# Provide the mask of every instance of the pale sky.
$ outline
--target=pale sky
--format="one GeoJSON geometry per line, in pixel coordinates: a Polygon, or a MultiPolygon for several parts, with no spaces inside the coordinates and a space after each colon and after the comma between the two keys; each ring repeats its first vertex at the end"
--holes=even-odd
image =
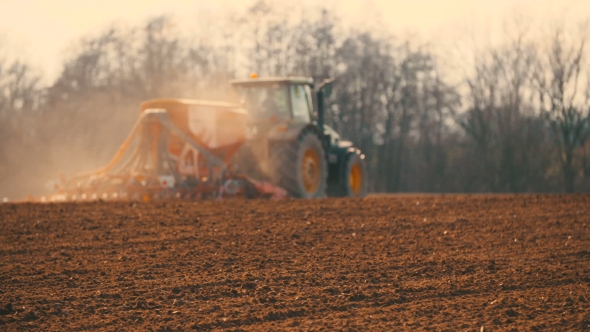
{"type": "MultiPolygon", "coordinates": [[[[54,79],[59,73],[64,50],[86,34],[99,32],[113,22],[136,24],[151,16],[167,13],[189,20],[194,20],[205,15],[209,16],[222,14],[229,9],[240,11],[252,4],[253,0],[111,0],[90,1],[82,0],[0,0],[0,53],[22,55],[43,72],[48,80],[54,79]]],[[[499,28],[501,18],[513,16],[516,12],[535,19],[542,25],[547,18],[579,19],[590,16],[590,0],[384,0],[323,0],[328,8],[334,8],[339,16],[352,24],[368,24],[380,22],[394,33],[412,31],[441,44],[451,45],[458,33],[484,33],[499,28]]],[[[298,0],[302,3],[319,3],[311,0],[298,0]]],[[[287,2],[277,0],[278,4],[287,2]]]]}

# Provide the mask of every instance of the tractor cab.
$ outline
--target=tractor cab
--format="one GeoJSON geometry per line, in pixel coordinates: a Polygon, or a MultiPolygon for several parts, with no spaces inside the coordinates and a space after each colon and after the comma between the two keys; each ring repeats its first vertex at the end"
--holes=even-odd
{"type": "Polygon", "coordinates": [[[313,80],[307,78],[289,77],[283,78],[266,78],[264,79],[254,78],[246,80],[238,80],[230,82],[234,88],[237,100],[248,112],[253,121],[258,122],[262,122],[266,121],[271,122],[308,123],[315,119],[317,115],[314,111],[313,80]]]}

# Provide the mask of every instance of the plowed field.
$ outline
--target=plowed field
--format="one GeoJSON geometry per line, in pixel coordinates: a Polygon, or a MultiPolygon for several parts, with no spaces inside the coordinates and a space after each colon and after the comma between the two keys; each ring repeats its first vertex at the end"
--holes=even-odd
{"type": "Polygon", "coordinates": [[[121,331],[260,330],[400,330],[493,331],[500,330],[577,331],[590,330],[590,195],[452,196],[409,195],[361,199],[291,200],[276,202],[262,201],[134,203],[0,204],[0,330],[78,331],[91,330],[121,331]]]}

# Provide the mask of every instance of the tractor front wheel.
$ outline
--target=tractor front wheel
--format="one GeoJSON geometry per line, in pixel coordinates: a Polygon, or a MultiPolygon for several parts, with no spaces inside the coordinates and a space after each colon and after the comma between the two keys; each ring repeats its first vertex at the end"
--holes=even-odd
{"type": "Polygon", "coordinates": [[[355,153],[348,153],[343,161],[342,170],[339,183],[340,188],[339,193],[341,197],[364,197],[367,193],[367,185],[366,166],[365,161],[362,155],[355,153]]]}

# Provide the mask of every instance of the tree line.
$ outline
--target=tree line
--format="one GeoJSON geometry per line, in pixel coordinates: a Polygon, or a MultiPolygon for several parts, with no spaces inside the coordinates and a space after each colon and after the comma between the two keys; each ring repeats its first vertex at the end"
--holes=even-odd
{"type": "Polygon", "coordinates": [[[174,17],[160,16],[132,28],[113,26],[99,34],[85,37],[67,52],[59,78],[49,86],[41,85],[41,78],[25,61],[0,60],[0,196],[16,196],[42,192],[47,179],[56,178],[60,171],[67,173],[96,168],[109,160],[138,117],[140,101],[160,97],[174,97],[224,100],[230,97],[229,79],[247,76],[253,70],[261,76],[311,76],[317,81],[331,77],[335,78],[333,93],[330,97],[327,123],[362,149],[367,157],[372,192],[587,192],[590,187],[590,77],[585,34],[555,27],[540,39],[527,38],[527,32],[519,31],[501,43],[487,48],[450,71],[428,44],[420,43],[412,38],[346,26],[326,8],[305,8],[297,13],[260,1],[243,13],[236,13],[222,22],[207,24],[205,28],[184,35],[176,25],[174,17]],[[449,73],[461,79],[451,81],[449,73]]]}

